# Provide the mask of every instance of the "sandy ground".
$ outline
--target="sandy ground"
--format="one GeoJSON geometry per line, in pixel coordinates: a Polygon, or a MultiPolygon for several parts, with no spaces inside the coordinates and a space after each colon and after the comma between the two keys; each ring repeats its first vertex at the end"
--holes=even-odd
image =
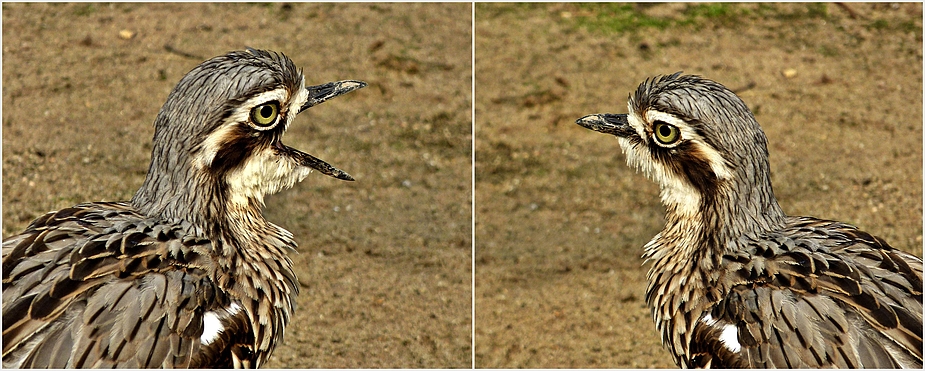
{"type": "Polygon", "coordinates": [[[355,176],[358,181],[347,184],[315,173],[295,188],[268,200],[267,217],[293,232],[302,245],[295,259],[302,287],[298,312],[268,367],[329,368],[380,367],[469,368],[474,353],[476,367],[675,367],[661,346],[645,304],[641,246],[661,229],[663,213],[656,185],[626,166],[615,139],[576,126],[574,120],[588,113],[625,112],[627,94],[647,77],[681,70],[714,79],[739,92],[768,135],[775,192],[784,210],[793,215],[808,215],[850,222],[907,251],[922,254],[922,8],[920,4],[782,5],[630,5],[628,10],[612,4],[477,4],[475,23],[475,242],[471,241],[472,29],[471,4],[118,4],[3,4],[3,236],[15,233],[42,213],[86,201],[128,199],[142,182],[148,163],[153,118],[176,81],[203,59],[246,46],[283,51],[305,69],[308,83],[359,78],[371,86],[310,110],[290,130],[286,143],[312,153],[355,176]],[[475,263],[475,321],[471,318],[473,244],[475,263]]]}
{"type": "Polygon", "coordinates": [[[644,301],[644,276],[648,267],[641,264],[642,245],[661,229],[664,215],[656,185],[627,167],[616,140],[573,124],[582,115],[605,112],[626,113],[626,97],[647,77],[679,71],[706,76],[739,92],[767,133],[775,193],[785,211],[792,215],[808,215],[850,222],[887,240],[895,247],[922,255],[922,5],[850,4],[851,12],[835,5],[761,4],[718,6],[671,4],[629,6],[637,18],[619,18],[618,5],[540,4],[476,4],[476,47],[476,270],[476,367],[622,368],[675,366],[661,345],[644,301]],[[673,20],[667,26],[623,29],[630,25],[658,24],[659,20],[673,20]],[[609,13],[621,21],[587,21],[609,13]]]}
{"type": "Polygon", "coordinates": [[[315,173],[291,190],[267,200],[266,217],[291,231],[300,243],[300,254],[293,257],[302,286],[297,311],[281,345],[266,367],[319,368],[471,367],[471,150],[471,4],[3,4],[3,235],[8,237],[45,212],[88,201],[129,199],[143,180],[149,159],[154,118],[171,89],[187,71],[207,58],[247,46],[282,51],[304,69],[308,85],[344,79],[366,80],[371,86],[311,109],[299,118],[286,135],[287,144],[313,154],[352,174],[357,182],[343,182],[315,173]]]}

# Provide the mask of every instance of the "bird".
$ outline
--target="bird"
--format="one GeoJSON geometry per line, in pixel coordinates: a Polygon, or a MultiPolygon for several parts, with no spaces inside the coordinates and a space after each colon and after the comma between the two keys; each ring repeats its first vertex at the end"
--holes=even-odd
{"type": "Polygon", "coordinates": [[[644,246],[643,260],[650,265],[645,298],[663,344],[680,368],[922,368],[922,258],[891,247],[886,241],[847,223],[804,216],[788,216],[780,207],[772,189],[766,137],[751,111],[737,95],[716,81],[679,72],[647,78],[628,98],[628,114],[590,114],[575,121],[581,127],[616,136],[628,164],[659,185],[661,201],[666,210],[665,227],[644,246]]]}
{"type": "Polygon", "coordinates": [[[172,90],[155,119],[151,161],[145,179],[130,201],[85,203],[39,216],[22,232],[2,240],[2,363],[5,368],[255,368],[265,363],[283,339],[284,329],[292,317],[299,286],[289,255],[297,247],[293,234],[263,217],[264,197],[291,187],[314,170],[340,180],[353,181],[351,175],[311,155],[283,144],[282,136],[298,114],[325,101],[368,85],[353,79],[306,87],[303,71],[282,53],[249,48],[210,58],[189,71],[172,90]]]}

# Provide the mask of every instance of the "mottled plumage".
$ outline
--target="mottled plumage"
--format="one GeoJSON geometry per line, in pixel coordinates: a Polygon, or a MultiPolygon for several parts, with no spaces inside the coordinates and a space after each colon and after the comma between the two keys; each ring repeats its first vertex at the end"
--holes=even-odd
{"type": "Polygon", "coordinates": [[[87,203],[49,213],[33,221],[24,232],[3,240],[3,343],[3,367],[47,367],[190,368],[259,367],[280,342],[295,305],[299,285],[287,254],[297,247],[291,234],[262,217],[263,197],[292,186],[314,169],[340,179],[352,180],[349,175],[312,156],[282,144],[281,137],[298,113],[325,100],[365,86],[361,81],[344,81],[306,88],[302,74],[283,54],[251,49],[216,57],[197,66],[178,83],[156,118],[151,165],[144,183],[130,202],[103,202],[87,203]]]}
{"type": "Polygon", "coordinates": [[[652,264],[646,298],[662,340],[680,367],[816,368],[821,367],[922,368],[922,259],[893,248],[881,239],[843,223],[813,218],[786,216],[776,201],[771,186],[766,137],[744,102],[721,84],[695,76],[675,74],[646,80],[628,100],[629,113],[589,115],[576,121],[580,126],[616,136],[629,163],[660,184],[662,202],[667,208],[665,228],[646,245],[644,258],[652,264]]]}

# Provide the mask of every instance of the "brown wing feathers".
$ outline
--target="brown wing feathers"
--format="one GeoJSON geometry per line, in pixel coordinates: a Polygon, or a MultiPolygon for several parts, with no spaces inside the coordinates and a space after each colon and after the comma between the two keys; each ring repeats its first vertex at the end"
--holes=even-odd
{"type": "Polygon", "coordinates": [[[163,228],[157,230],[131,221],[140,219],[124,204],[84,204],[39,218],[22,234],[4,242],[4,298],[3,339],[3,358],[20,352],[27,367],[188,367],[207,360],[192,355],[200,346],[204,312],[228,303],[218,299],[206,273],[211,267],[206,259],[196,259],[206,253],[204,241],[177,239],[171,230],[163,228]],[[177,256],[185,259],[182,264],[177,261],[177,256]]]}
{"type": "MultiPolygon", "coordinates": [[[[821,367],[825,366],[894,368],[922,358],[922,279],[921,264],[916,264],[915,258],[891,248],[880,239],[843,224],[800,217],[785,233],[772,238],[761,238],[765,243],[751,243],[756,249],[750,262],[729,258],[729,265],[736,272],[730,277],[748,277],[746,282],[733,285],[730,294],[710,312],[712,317],[737,327],[737,337],[743,348],[741,356],[757,367],[821,367]]],[[[711,362],[713,367],[739,364],[728,355],[729,349],[718,340],[719,332],[714,327],[701,323],[695,330],[691,348],[693,362],[711,362]],[[697,358],[693,353],[704,353],[697,358]]]]}

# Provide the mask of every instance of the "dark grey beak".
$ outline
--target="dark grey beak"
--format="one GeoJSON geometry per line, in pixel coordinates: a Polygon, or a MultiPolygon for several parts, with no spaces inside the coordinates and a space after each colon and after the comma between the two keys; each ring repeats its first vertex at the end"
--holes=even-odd
{"type": "Polygon", "coordinates": [[[628,124],[627,118],[627,114],[595,114],[585,116],[577,120],[576,124],[592,130],[621,137],[628,137],[635,134],[635,130],[628,124]]]}
{"type": "Polygon", "coordinates": [[[311,107],[322,103],[330,99],[350,92],[367,86],[367,83],[361,81],[351,80],[347,80],[343,81],[333,82],[315,86],[305,87],[309,92],[309,100],[300,108],[299,112],[311,107]]]}
{"type": "Polygon", "coordinates": [[[317,158],[309,154],[285,145],[280,141],[275,142],[275,148],[278,155],[291,158],[300,165],[309,167],[318,171],[324,174],[341,180],[354,181],[354,178],[345,172],[332,166],[324,161],[317,158]]]}
{"type": "MultiPolygon", "coordinates": [[[[322,103],[330,99],[367,86],[366,82],[351,80],[341,81],[306,87],[309,93],[309,100],[298,110],[301,112],[311,107],[322,103]]],[[[316,170],[324,174],[341,180],[354,181],[354,178],[342,170],[338,169],[324,161],[313,156],[290,147],[285,146],[280,143],[277,149],[280,153],[295,159],[300,164],[316,170]]]]}

